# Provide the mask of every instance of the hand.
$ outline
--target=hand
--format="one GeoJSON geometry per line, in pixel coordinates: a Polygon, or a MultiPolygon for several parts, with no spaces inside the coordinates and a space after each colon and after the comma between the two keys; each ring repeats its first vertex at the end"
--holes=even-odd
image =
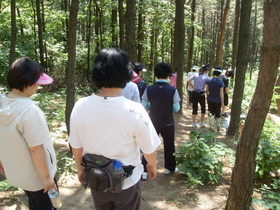
{"type": "Polygon", "coordinates": [[[78,173],[78,179],[81,184],[83,181],[83,176],[84,170],[79,170],[78,173]]]}
{"type": "Polygon", "coordinates": [[[152,166],[148,164],[146,166],[148,175],[148,179],[151,180],[155,179],[157,175],[157,170],[156,166],[152,166]]]}
{"type": "Polygon", "coordinates": [[[43,178],[44,189],[44,193],[45,193],[53,189],[54,188],[58,193],[58,189],[57,186],[54,181],[54,179],[50,176],[48,177],[44,179],[43,178]]]}

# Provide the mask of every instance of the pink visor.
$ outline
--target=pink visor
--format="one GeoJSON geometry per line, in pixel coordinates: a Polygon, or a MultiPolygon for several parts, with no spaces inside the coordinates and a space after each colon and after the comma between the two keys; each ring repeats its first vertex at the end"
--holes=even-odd
{"type": "Polygon", "coordinates": [[[36,83],[36,84],[45,85],[51,84],[53,81],[53,79],[49,76],[46,74],[45,73],[41,74],[41,75],[36,83]]]}

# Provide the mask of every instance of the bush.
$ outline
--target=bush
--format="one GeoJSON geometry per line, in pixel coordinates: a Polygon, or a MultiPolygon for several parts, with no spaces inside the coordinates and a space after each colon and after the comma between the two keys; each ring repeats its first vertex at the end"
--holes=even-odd
{"type": "Polygon", "coordinates": [[[190,131],[190,141],[183,144],[176,153],[177,156],[176,159],[179,169],[183,171],[188,177],[190,183],[186,183],[189,185],[192,183],[194,185],[202,184],[204,182],[211,182],[218,183],[220,179],[220,175],[222,174],[222,170],[223,164],[219,157],[224,156],[228,153],[232,152],[224,143],[218,142],[214,142],[216,134],[212,132],[194,131],[190,131]]]}
{"type": "Polygon", "coordinates": [[[278,171],[280,168],[280,131],[279,126],[274,125],[271,121],[266,121],[261,134],[260,140],[259,147],[256,159],[256,177],[262,179],[266,179],[278,175],[278,171]]]}

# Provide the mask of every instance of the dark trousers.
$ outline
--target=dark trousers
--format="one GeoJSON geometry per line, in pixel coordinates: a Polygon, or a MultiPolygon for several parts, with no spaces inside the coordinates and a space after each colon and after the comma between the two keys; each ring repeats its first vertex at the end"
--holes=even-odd
{"type": "Polygon", "coordinates": [[[189,91],[188,89],[188,100],[190,104],[193,102],[192,97],[192,91],[189,91]]]}
{"type": "Polygon", "coordinates": [[[133,186],[119,193],[107,193],[91,191],[92,196],[95,204],[96,210],[138,210],[140,209],[141,197],[141,190],[142,184],[141,180],[133,186]]]}
{"type": "Polygon", "coordinates": [[[49,197],[48,194],[49,193],[44,193],[44,189],[41,190],[32,192],[33,191],[28,191],[24,190],[27,196],[28,196],[29,210],[55,210],[57,209],[53,207],[49,197]]]}
{"type": "MultiPolygon", "coordinates": [[[[48,193],[44,193],[44,189],[37,191],[30,191],[24,190],[24,191],[28,197],[29,209],[30,210],[55,210],[57,209],[53,207],[50,199],[48,195],[48,193]]],[[[57,184],[55,177],[54,179],[55,183],[57,184]]]]}
{"type": "MultiPolygon", "coordinates": [[[[169,170],[172,171],[174,171],[176,167],[176,162],[174,154],[175,150],[175,146],[174,142],[175,136],[175,127],[173,123],[172,125],[166,126],[162,126],[154,125],[154,126],[156,130],[157,134],[161,134],[162,138],[163,138],[164,150],[164,167],[169,170]]],[[[146,166],[147,164],[147,162],[143,155],[142,162],[143,166],[144,164],[144,171],[147,172],[146,166]]]]}
{"type": "Polygon", "coordinates": [[[197,92],[193,91],[192,94],[193,105],[192,106],[193,109],[192,112],[193,115],[197,115],[198,108],[198,104],[200,104],[201,108],[201,113],[204,114],[206,113],[206,108],[205,97],[205,93],[202,92],[202,93],[197,92]]]}
{"type": "Polygon", "coordinates": [[[217,103],[209,101],[208,102],[208,108],[210,113],[214,116],[216,117],[214,118],[219,118],[221,117],[220,113],[221,115],[221,103],[217,103]]]}

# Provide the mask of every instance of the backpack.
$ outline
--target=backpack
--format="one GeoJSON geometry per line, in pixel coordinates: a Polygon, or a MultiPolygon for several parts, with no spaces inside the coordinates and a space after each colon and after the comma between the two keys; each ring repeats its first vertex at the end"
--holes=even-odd
{"type": "Polygon", "coordinates": [[[84,168],[83,179],[82,183],[85,188],[88,187],[92,190],[97,192],[110,193],[120,193],[122,190],[124,179],[128,177],[132,174],[133,166],[124,166],[123,168],[121,162],[100,155],[90,154],[88,153],[83,156],[83,163],[81,164],[84,168]]]}

